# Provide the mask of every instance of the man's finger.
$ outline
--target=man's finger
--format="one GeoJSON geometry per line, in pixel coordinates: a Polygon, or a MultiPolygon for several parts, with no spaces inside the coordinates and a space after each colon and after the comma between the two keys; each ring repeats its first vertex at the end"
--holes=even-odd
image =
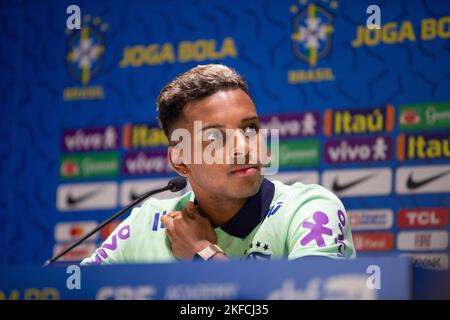
{"type": "Polygon", "coordinates": [[[161,218],[161,223],[166,224],[167,224],[168,220],[169,220],[173,217],[170,216],[170,214],[166,214],[168,215],[163,215],[161,218]]]}
{"type": "Polygon", "coordinates": [[[173,211],[175,212],[170,212],[166,215],[172,218],[174,218],[181,214],[181,212],[179,211],[173,211]]]}
{"type": "Polygon", "coordinates": [[[186,206],[185,209],[186,212],[189,217],[193,219],[199,214],[197,210],[197,208],[195,204],[191,201],[189,201],[186,206]]]}
{"type": "Polygon", "coordinates": [[[165,215],[161,217],[161,221],[166,227],[168,229],[172,230],[173,228],[173,218],[168,215],[165,215]]]}

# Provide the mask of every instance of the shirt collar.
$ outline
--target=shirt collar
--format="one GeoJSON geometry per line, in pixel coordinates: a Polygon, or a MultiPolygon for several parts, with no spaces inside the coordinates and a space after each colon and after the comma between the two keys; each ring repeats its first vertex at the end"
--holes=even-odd
{"type": "Polygon", "coordinates": [[[264,178],[259,190],[256,194],[248,198],[243,206],[233,218],[223,225],[222,224],[221,229],[231,235],[242,239],[252,232],[257,225],[265,218],[274,197],[275,187],[273,183],[264,178]]]}

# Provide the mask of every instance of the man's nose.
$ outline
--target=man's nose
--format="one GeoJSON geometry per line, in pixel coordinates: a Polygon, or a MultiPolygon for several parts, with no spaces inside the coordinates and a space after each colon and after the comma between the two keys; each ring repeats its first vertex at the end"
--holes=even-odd
{"type": "Polygon", "coordinates": [[[244,134],[242,130],[238,129],[234,131],[233,144],[233,158],[238,161],[236,162],[239,164],[243,164],[247,163],[249,155],[249,146],[248,139],[244,134]]]}

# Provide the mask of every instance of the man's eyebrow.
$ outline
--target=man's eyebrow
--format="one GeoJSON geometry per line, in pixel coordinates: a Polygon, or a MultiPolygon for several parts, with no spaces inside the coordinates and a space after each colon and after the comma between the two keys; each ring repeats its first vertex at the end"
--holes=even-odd
{"type": "Polygon", "coordinates": [[[256,116],[247,117],[242,119],[240,122],[241,123],[247,122],[255,120],[259,120],[259,117],[255,115],[256,116]]]}
{"type": "Polygon", "coordinates": [[[204,126],[203,126],[200,131],[201,131],[213,128],[223,128],[226,126],[219,124],[212,124],[204,126]]]}
{"type": "MultiPolygon", "coordinates": [[[[219,124],[208,124],[210,125],[203,126],[200,131],[201,131],[213,128],[225,128],[225,125],[219,124]]],[[[252,117],[248,117],[241,119],[240,123],[243,123],[255,120],[259,120],[259,117],[257,116],[250,116],[252,117]]]]}

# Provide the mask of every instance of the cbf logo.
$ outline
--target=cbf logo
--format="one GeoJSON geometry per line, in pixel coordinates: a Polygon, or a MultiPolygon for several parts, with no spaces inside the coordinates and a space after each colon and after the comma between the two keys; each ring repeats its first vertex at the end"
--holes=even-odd
{"type": "Polygon", "coordinates": [[[108,28],[108,24],[102,22],[100,17],[93,17],[87,15],[83,17],[83,24],[80,29],[66,30],[67,36],[68,37],[66,59],[67,70],[71,77],[80,83],[83,87],[75,87],[65,88],[64,93],[64,100],[103,99],[103,86],[88,86],[92,79],[98,75],[102,67],[105,49],[104,34],[108,28]]]}
{"type": "Polygon", "coordinates": [[[293,24],[294,32],[292,35],[292,42],[294,54],[297,58],[306,62],[311,66],[315,66],[318,60],[324,57],[329,53],[331,46],[331,35],[333,31],[333,16],[318,5],[310,4],[293,17],[293,24]]]}
{"type": "MultiPolygon", "coordinates": [[[[292,84],[297,83],[326,81],[334,80],[334,76],[332,70],[328,68],[316,69],[312,69],[317,65],[318,61],[326,57],[330,52],[332,45],[333,23],[334,17],[332,14],[317,3],[308,3],[308,0],[299,0],[300,5],[294,4],[290,6],[290,11],[293,15],[292,20],[293,31],[291,38],[293,53],[296,58],[308,64],[311,69],[306,70],[290,70],[288,76],[288,82],[292,84]]],[[[328,4],[331,9],[335,9],[339,6],[337,1],[328,1],[322,0],[323,4],[328,4]]]]}

